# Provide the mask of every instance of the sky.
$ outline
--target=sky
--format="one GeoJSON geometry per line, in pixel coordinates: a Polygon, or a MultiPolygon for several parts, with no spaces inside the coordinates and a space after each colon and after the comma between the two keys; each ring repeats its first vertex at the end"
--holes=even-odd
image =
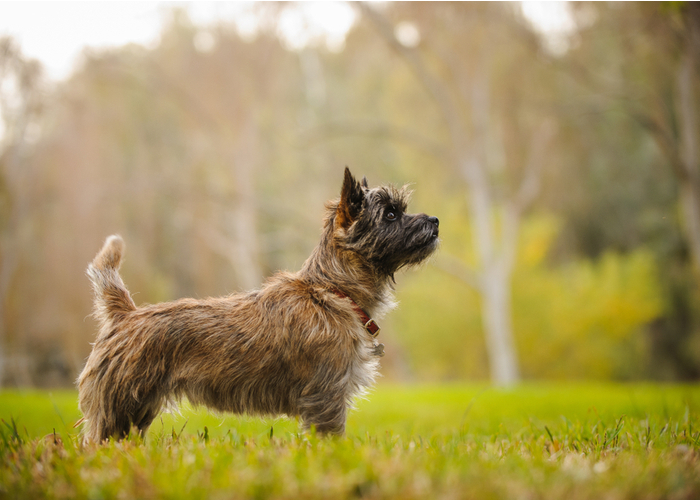
{"type": "MultiPolygon", "coordinates": [[[[50,1],[0,1],[0,36],[11,35],[18,40],[25,55],[41,60],[51,80],[60,80],[69,76],[80,60],[80,55],[85,47],[102,48],[134,43],[150,46],[157,44],[160,32],[172,8],[177,7],[186,9],[195,24],[206,26],[218,21],[233,21],[242,33],[252,35],[255,30],[255,19],[248,14],[251,2],[207,2],[104,1],[82,2],[50,1]]],[[[354,9],[345,2],[303,2],[294,9],[287,9],[280,20],[280,33],[290,48],[301,48],[312,38],[323,36],[331,50],[340,50],[346,35],[357,17],[354,9]]],[[[523,13],[546,35],[553,52],[566,51],[566,33],[572,29],[573,23],[565,2],[522,2],[523,13]]],[[[212,39],[203,34],[198,42],[204,51],[211,45],[212,39]]],[[[417,36],[410,33],[410,26],[397,31],[397,36],[417,36]]]]}
{"type": "MultiPolygon", "coordinates": [[[[150,46],[158,43],[160,33],[173,7],[185,8],[196,25],[206,26],[218,21],[233,21],[243,34],[253,34],[255,21],[249,13],[251,2],[104,1],[82,2],[50,1],[0,1],[0,36],[11,35],[19,42],[25,55],[38,59],[43,63],[50,78],[54,80],[64,79],[74,70],[85,47],[102,48],[134,43],[150,46]]],[[[281,34],[291,49],[302,47],[313,37],[325,36],[330,49],[340,49],[346,34],[354,22],[356,14],[349,4],[342,2],[306,2],[293,9],[287,9],[280,19],[281,34]]],[[[204,36],[201,40],[204,49],[208,42],[204,36]]]]}
{"type": "Polygon", "coordinates": [[[63,79],[72,71],[78,55],[85,46],[101,47],[119,45],[131,42],[146,44],[153,43],[162,21],[163,13],[157,2],[26,2],[2,1],[0,5],[0,36],[11,35],[19,42],[25,55],[38,59],[44,64],[50,77],[54,79],[63,79]]]}

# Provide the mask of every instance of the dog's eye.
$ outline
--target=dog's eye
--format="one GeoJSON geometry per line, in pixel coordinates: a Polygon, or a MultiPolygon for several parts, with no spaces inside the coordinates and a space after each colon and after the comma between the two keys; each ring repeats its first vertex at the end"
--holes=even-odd
{"type": "Polygon", "coordinates": [[[389,211],[385,214],[386,219],[390,221],[393,221],[397,219],[395,212],[389,211]]]}

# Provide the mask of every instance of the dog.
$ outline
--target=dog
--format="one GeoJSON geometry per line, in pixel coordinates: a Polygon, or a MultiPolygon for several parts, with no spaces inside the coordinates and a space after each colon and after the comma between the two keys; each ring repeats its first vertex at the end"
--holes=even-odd
{"type": "Polygon", "coordinates": [[[426,214],[407,214],[408,189],[389,186],[369,188],[365,177],[359,183],[346,167],[340,198],[327,203],[321,241],[297,273],[279,272],[267,280],[259,290],[203,300],[187,299],[137,307],[118,273],[125,245],[120,236],[110,236],[87,269],[94,293],[94,316],[99,324],[97,339],[77,382],[84,438],[95,442],[126,437],[133,428],[143,435],[164,406],[185,397],[193,404],[224,412],[258,415],[284,415],[300,417],[305,430],[314,425],[318,433],[343,435],[347,414],[355,398],[365,393],[376,377],[383,346],[375,341],[379,328],[374,320],[393,307],[394,275],[399,269],[420,263],[433,253],[439,243],[439,220],[426,214]]]}

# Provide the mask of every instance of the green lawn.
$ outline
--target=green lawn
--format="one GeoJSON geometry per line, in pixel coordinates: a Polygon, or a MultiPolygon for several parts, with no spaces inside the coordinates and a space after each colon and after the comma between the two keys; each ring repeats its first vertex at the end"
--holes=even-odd
{"type": "Polygon", "coordinates": [[[299,432],[296,420],[236,418],[183,408],[180,415],[167,414],[156,420],[144,442],[136,438],[100,446],[79,446],[73,424],[79,417],[75,391],[35,392],[0,392],[0,498],[380,498],[506,498],[687,499],[700,498],[700,388],[695,386],[628,384],[528,384],[506,391],[479,385],[400,386],[382,383],[350,416],[345,438],[322,439],[299,432]]]}

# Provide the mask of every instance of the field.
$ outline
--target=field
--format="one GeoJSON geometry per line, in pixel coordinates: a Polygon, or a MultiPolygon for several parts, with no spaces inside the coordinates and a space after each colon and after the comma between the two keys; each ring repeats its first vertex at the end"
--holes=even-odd
{"type": "Polygon", "coordinates": [[[231,418],[185,407],[179,415],[167,414],[155,422],[144,441],[136,437],[99,446],[80,446],[73,424],[79,417],[76,392],[0,392],[0,498],[139,498],[206,499],[267,498],[362,498],[585,499],[700,499],[700,388],[695,386],[622,384],[533,384],[506,391],[478,385],[405,386],[382,383],[350,416],[346,437],[325,439],[299,432],[297,421],[285,419],[231,418]]]}

